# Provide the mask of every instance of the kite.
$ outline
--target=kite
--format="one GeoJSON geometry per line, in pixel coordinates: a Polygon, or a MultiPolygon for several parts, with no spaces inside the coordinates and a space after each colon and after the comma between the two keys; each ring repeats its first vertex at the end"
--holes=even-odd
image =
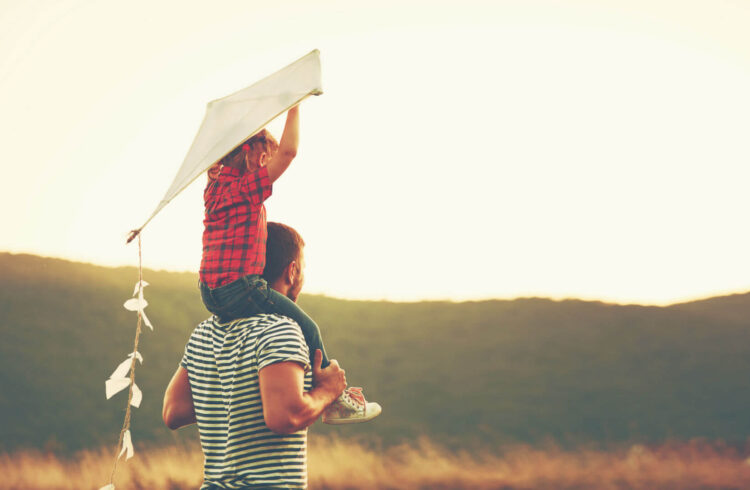
{"type": "Polygon", "coordinates": [[[316,49],[286,67],[247,87],[227,96],[208,102],[205,116],[198,132],[187,154],[172,183],[152,214],[142,226],[130,232],[127,242],[132,241],[149,222],[177,195],[196,179],[200,175],[231,151],[258,132],[271,121],[309,96],[322,94],[321,73],[319,51],[316,49]]]}

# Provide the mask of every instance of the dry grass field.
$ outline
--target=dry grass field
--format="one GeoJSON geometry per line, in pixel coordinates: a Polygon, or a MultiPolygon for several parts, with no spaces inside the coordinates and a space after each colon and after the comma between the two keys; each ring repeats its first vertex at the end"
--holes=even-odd
{"type": "MultiPolygon", "coordinates": [[[[652,447],[638,445],[607,450],[588,448],[565,450],[555,446],[537,447],[518,445],[481,452],[450,452],[426,440],[381,451],[370,449],[353,442],[318,437],[311,440],[309,460],[310,489],[653,489],[733,489],[750,488],[750,463],[742,452],[719,443],[694,442],[665,444],[652,447]]],[[[113,462],[111,450],[78,452],[69,459],[62,459],[51,454],[29,451],[0,455],[0,489],[97,489],[107,483],[113,462]]],[[[180,449],[172,447],[144,449],[128,462],[120,461],[115,482],[117,489],[195,489],[201,485],[202,457],[199,449],[180,449]]]]}

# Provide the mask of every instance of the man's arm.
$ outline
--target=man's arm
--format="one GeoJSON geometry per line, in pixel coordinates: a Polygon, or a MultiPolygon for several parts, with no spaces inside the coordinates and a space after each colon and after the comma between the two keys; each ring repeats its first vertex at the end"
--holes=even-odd
{"type": "Polygon", "coordinates": [[[327,407],[341,394],[346,387],[345,372],[338,365],[337,361],[332,360],[327,368],[321,370],[322,352],[317,350],[314,357],[313,372],[316,387],[308,392],[304,392],[304,369],[299,363],[290,361],[270,364],[259,371],[259,382],[265,422],[272,431],[283,434],[299,431],[313,424],[327,407]]]}
{"type": "Polygon", "coordinates": [[[276,181],[287,169],[297,153],[299,138],[299,106],[294,106],[288,111],[285,125],[279,145],[280,146],[267,165],[269,178],[272,183],[276,181]]]}
{"type": "Polygon", "coordinates": [[[163,403],[163,410],[162,414],[164,422],[168,428],[174,430],[197,422],[193,402],[192,395],[187,370],[180,365],[173,376],[166,390],[163,403]]]}

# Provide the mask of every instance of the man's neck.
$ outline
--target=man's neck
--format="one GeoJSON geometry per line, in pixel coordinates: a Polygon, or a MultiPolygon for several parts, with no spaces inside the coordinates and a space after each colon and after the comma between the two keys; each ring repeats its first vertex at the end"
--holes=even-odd
{"type": "Polygon", "coordinates": [[[285,283],[282,279],[279,279],[274,282],[269,284],[269,288],[270,287],[286,297],[288,297],[290,286],[285,283]]]}

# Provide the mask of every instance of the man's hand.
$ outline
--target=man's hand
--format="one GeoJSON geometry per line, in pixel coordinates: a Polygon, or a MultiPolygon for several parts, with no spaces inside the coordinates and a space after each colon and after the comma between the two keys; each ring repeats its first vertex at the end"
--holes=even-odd
{"type": "Polygon", "coordinates": [[[216,163],[210,167],[207,173],[209,181],[213,181],[217,179],[222,166],[220,162],[216,163]]]}
{"type": "Polygon", "coordinates": [[[334,400],[346,389],[347,385],[344,370],[340,368],[337,360],[331,360],[329,366],[323,369],[321,368],[322,360],[322,353],[320,349],[317,349],[314,355],[312,371],[313,375],[313,380],[315,388],[330,393],[334,400]]]}

